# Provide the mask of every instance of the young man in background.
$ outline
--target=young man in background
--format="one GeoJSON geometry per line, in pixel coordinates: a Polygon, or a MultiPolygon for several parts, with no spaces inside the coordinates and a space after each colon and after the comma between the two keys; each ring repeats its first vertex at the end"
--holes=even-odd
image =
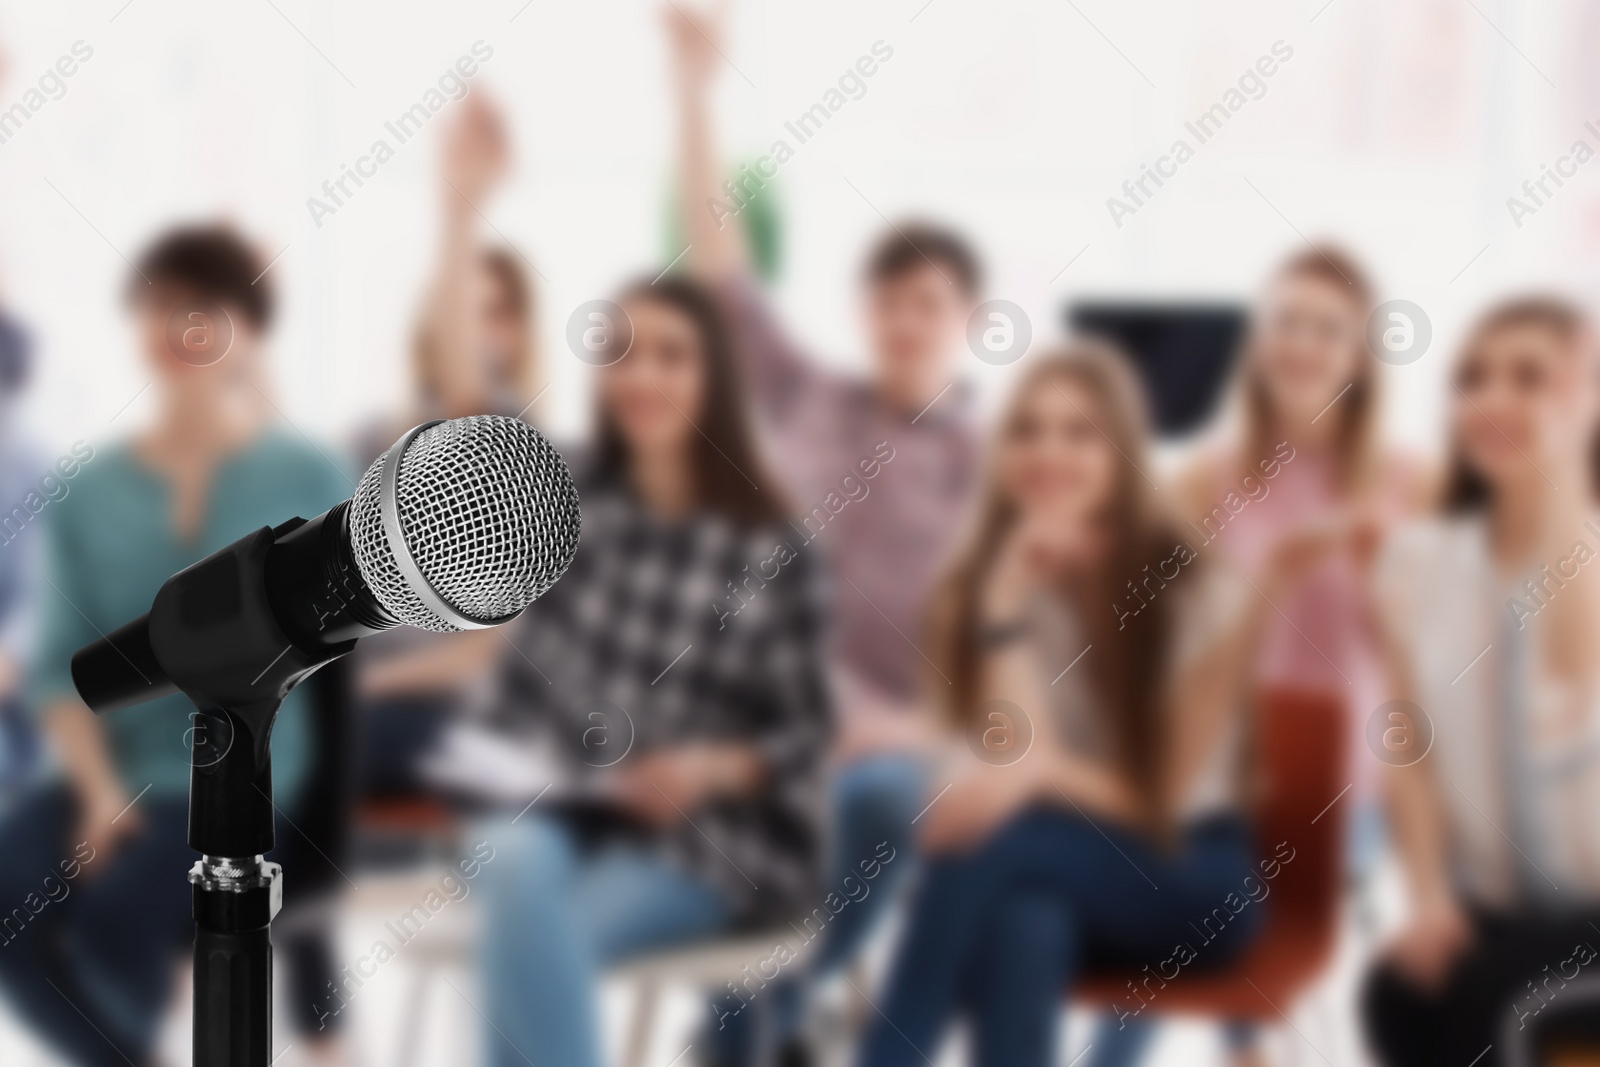
{"type": "MultiPolygon", "coordinates": [[[[978,259],[962,238],[937,225],[907,224],[886,232],[869,253],[863,274],[865,327],[871,348],[871,373],[863,379],[832,373],[806,354],[780,325],[756,279],[738,221],[715,208],[726,200],[711,139],[708,93],[720,56],[714,39],[720,30],[674,7],[667,17],[675,56],[680,117],[682,210],[690,270],[715,288],[728,310],[764,444],[799,514],[792,526],[807,552],[813,540],[831,564],[834,643],[832,668],[840,716],[832,794],[834,838],[833,884],[884,854],[893,856],[871,894],[837,914],[809,967],[818,978],[850,960],[864,941],[892,884],[910,867],[911,823],[925,803],[922,753],[931,735],[922,695],[926,684],[941,684],[939,670],[921,651],[925,604],[933,579],[959,537],[976,474],[976,444],[967,389],[955,381],[956,364],[981,284],[978,259]]],[[[806,1063],[798,1037],[798,1001],[791,989],[778,1009],[777,1038],[784,1063],[806,1063]]],[[[736,611],[741,602],[730,592],[726,611],[736,611]]]]}

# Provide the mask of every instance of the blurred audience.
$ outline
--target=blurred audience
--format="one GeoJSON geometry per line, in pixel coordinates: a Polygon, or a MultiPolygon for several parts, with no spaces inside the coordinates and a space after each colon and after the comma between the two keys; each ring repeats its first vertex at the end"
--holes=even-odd
{"type": "MultiPolygon", "coordinates": [[[[720,23],[694,17],[675,5],[666,18],[675,56],[679,110],[683,227],[689,238],[688,267],[713,287],[731,316],[738,351],[750,373],[750,400],[767,448],[796,507],[803,554],[815,540],[830,566],[836,635],[830,665],[841,711],[829,808],[836,838],[830,867],[839,878],[870,861],[883,843],[904,858],[913,852],[911,823],[924,803],[924,758],[931,732],[921,692],[927,662],[916,646],[933,578],[952,550],[974,488],[976,439],[969,388],[955,379],[967,321],[981,290],[979,260],[963,238],[935,224],[906,223],[882,235],[867,257],[862,287],[872,372],[864,379],[834,374],[806,353],[776,318],[756,280],[740,221],[712,208],[727,199],[713,145],[708,94],[719,64],[720,23]]],[[[867,902],[838,916],[809,969],[824,976],[855,956],[910,864],[905,858],[890,865],[867,902]]],[[[800,1004],[793,988],[780,994],[779,1042],[797,1042],[800,1004]]],[[[759,179],[741,179],[741,198],[764,197],[759,179]]]]}
{"type": "MultiPolygon", "coordinates": [[[[490,1063],[598,1067],[602,1060],[597,984],[602,966],[627,956],[801,914],[817,893],[821,840],[817,779],[829,729],[814,562],[800,549],[745,423],[731,336],[711,295],[694,283],[668,276],[627,290],[619,302],[633,324],[627,357],[601,370],[595,446],[577,464],[584,518],[578,555],[560,582],[513,625],[514,648],[501,657],[499,715],[505,728],[534,734],[555,752],[560,774],[516,817],[487,831],[496,858],[485,866],[486,931],[482,960],[490,1063]],[[730,583],[745,600],[735,618],[714,609],[730,583]]],[[[760,1008],[735,995],[713,1009],[719,1023],[760,1008]]]]}
{"type": "MultiPolygon", "coordinates": [[[[32,693],[60,766],[0,820],[0,939],[0,987],[20,1018],[70,1063],[147,1064],[181,955],[193,938],[189,888],[182,876],[195,859],[186,839],[192,704],[177,695],[99,719],[77,700],[68,670],[74,650],[144,612],[166,577],[253,530],[293,515],[314,516],[349,494],[350,482],[325,456],[276,425],[267,393],[265,335],[275,309],[271,284],[254,249],[224,227],[171,230],[139,257],[127,290],[145,369],[153,380],[156,415],[149,429],[120,444],[73,449],[70,491],[47,508],[48,556],[39,666],[32,693]]],[[[285,702],[273,735],[274,794],[280,811],[297,812],[312,758],[306,694],[298,691],[285,702]]],[[[315,991],[324,976],[306,974],[302,984],[315,991]]],[[[289,830],[280,818],[279,853],[289,830]]]]}
{"type": "MultiPolygon", "coordinates": [[[[1170,956],[1174,942],[1200,944],[1185,965],[1211,969],[1235,957],[1257,930],[1259,913],[1222,907],[1255,870],[1246,793],[1252,748],[1244,691],[1265,605],[1217,559],[1199,557],[1151,497],[1142,404],[1135,377],[1119,355],[1098,345],[1084,344],[1036,357],[998,426],[993,463],[973,538],[952,567],[935,606],[933,660],[954,754],[941,775],[948,782],[926,813],[922,837],[930,859],[860,1059],[873,1067],[931,1062],[958,1011],[971,1016],[973,1059],[986,1067],[1054,1064],[1063,995],[1088,965],[1145,963],[1170,956]],[[1127,581],[1141,582],[1147,598],[1136,611],[1117,611],[1127,581]],[[989,742],[997,729],[1008,742],[998,749],[989,742]]],[[[1269,596],[1280,591],[1286,575],[1272,569],[1259,578],[1269,596]]]]}
{"type": "Polygon", "coordinates": [[[1584,968],[1594,962],[1600,906],[1600,820],[1596,799],[1595,687],[1600,678],[1600,581],[1588,566],[1600,545],[1600,452],[1600,372],[1592,328],[1576,307],[1537,295],[1496,305],[1471,331],[1454,371],[1444,513],[1398,533],[1381,560],[1376,587],[1401,693],[1420,753],[1392,773],[1393,822],[1411,893],[1410,921],[1371,976],[1363,1001],[1373,1051],[1382,1063],[1409,1067],[1473,1063],[1481,1067],[1551,1061],[1565,1042],[1600,1047],[1600,1005],[1584,968]]]}
{"type": "MultiPolygon", "coordinates": [[[[437,273],[415,336],[410,365],[413,393],[410,410],[366,435],[357,450],[364,462],[375,458],[408,428],[424,420],[487,413],[521,417],[534,408],[538,379],[534,288],[516,251],[484,243],[479,232],[481,206],[503,185],[511,157],[504,116],[480,91],[465,98],[445,135],[441,159],[441,213],[443,228],[437,273]]],[[[415,796],[431,791],[421,764],[434,751],[450,716],[504,647],[499,636],[484,630],[440,635],[402,628],[366,643],[362,650],[361,694],[365,703],[360,758],[361,789],[369,797],[415,796]]]]}

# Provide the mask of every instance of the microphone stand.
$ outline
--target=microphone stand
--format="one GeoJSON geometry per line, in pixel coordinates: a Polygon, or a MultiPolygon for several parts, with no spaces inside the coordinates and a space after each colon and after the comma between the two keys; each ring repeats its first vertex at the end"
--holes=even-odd
{"type": "MultiPolygon", "coordinates": [[[[197,707],[191,733],[191,776],[188,842],[202,856],[189,871],[195,921],[193,1067],[270,1067],[272,1036],[272,954],[269,926],[283,904],[281,867],[262,859],[274,846],[270,735],[278,710],[290,690],[319,667],[353,649],[355,640],[332,643],[307,653],[284,633],[271,610],[268,587],[285,580],[268,561],[268,551],[307,522],[297,518],[276,528],[263,528],[171,577],[158,593],[148,616],[111,634],[111,642],[157,696],[175,686],[197,707]]],[[[320,518],[285,546],[317,543],[325,535],[320,518]]],[[[348,606],[333,602],[328,612],[348,606]]]]}

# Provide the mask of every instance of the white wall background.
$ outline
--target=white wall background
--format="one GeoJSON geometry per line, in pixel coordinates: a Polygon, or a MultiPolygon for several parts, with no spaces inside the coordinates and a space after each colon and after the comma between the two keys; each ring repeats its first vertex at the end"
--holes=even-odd
{"type": "MultiPolygon", "coordinates": [[[[1418,301],[1435,320],[1435,348],[1416,365],[1389,370],[1392,425],[1405,439],[1432,444],[1448,353],[1466,315],[1494,292],[1549,281],[1583,292],[1600,266],[1600,162],[1584,168],[1519,230],[1504,200],[1581,137],[1599,148],[1600,79],[1590,62],[1600,11],[1577,0],[1517,4],[1508,0],[1229,0],[1219,3],[1098,0],[813,0],[804,4],[749,0],[737,11],[718,94],[724,141],[733,152],[756,155],[880,38],[895,55],[779,176],[787,251],[779,297],[795,328],[833,358],[852,363],[861,352],[852,294],[856,258],[887,216],[924,212],[959,221],[983,243],[995,294],[1021,303],[1048,337],[1073,292],[1248,295],[1267,266],[1306,237],[1337,236],[1374,263],[1385,295],[1418,301]],[[1104,203],[1280,39],[1295,55],[1137,216],[1114,226],[1104,203]]],[[[42,341],[32,416],[49,439],[100,438],[136,426],[149,394],[110,427],[108,421],[144,383],[117,300],[129,257],[166,222],[228,215],[281,258],[271,271],[284,296],[275,370],[283,408],[306,431],[334,437],[403,395],[404,348],[434,247],[438,118],[318,230],[304,204],[480,38],[495,50],[473,85],[509,107],[516,144],[515,175],[487,215],[543,272],[541,337],[553,369],[556,428],[575,429],[586,409],[581,365],[565,351],[561,329],[572,307],[671,257],[664,228],[674,126],[657,0],[325,4],[306,0],[120,0],[51,4],[0,2],[1,110],[79,39],[95,54],[0,152],[0,285],[42,341]]],[[[1007,373],[971,362],[988,391],[1007,373]]]]}

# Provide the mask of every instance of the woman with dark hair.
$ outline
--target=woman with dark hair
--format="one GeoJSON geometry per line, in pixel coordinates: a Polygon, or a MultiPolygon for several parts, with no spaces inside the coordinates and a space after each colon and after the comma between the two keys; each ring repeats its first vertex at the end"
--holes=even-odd
{"type": "MultiPolygon", "coordinates": [[[[581,544],[563,580],[517,623],[502,663],[496,718],[555,764],[555,784],[513,820],[485,832],[495,857],[484,865],[487,907],[483,961],[490,1063],[598,1067],[601,1061],[596,985],[601,967],[628,955],[757,923],[780,920],[813,902],[820,842],[817,788],[829,728],[812,560],[789,526],[746,427],[728,334],[712,299],[695,284],[670,277],[629,288],[619,300],[629,324],[611,334],[616,360],[599,372],[596,442],[591,459],[576,466],[584,511],[581,544]]],[[[729,1001],[720,1014],[739,1013],[744,1002],[729,1001]]]]}
{"type": "Polygon", "coordinates": [[[1119,355],[1099,345],[1080,345],[1037,361],[1003,416],[976,532],[937,596],[931,655],[958,757],[935,781],[949,781],[922,816],[930,860],[861,1061],[870,1067],[931,1062],[942,1032],[958,1008],[971,1014],[977,1063],[990,1067],[1041,1067],[1054,1062],[1056,1019],[1074,977],[1088,963],[1153,964],[1172,956],[1175,942],[1193,945],[1193,968],[1224,964],[1249,941],[1259,917],[1246,907],[1219,926],[1213,910],[1246,887],[1254,862],[1244,792],[1251,748],[1241,689],[1251,634],[1261,618],[1260,600],[1216,562],[1201,559],[1150,499],[1142,406],[1133,376],[1119,355]]]}
{"type": "Polygon", "coordinates": [[[1574,1040],[1591,1049],[1598,1035],[1593,991],[1578,972],[1594,959],[1595,924],[1600,922],[1600,726],[1596,698],[1600,677],[1600,516],[1600,362],[1591,328],[1576,306],[1538,295],[1502,303],[1482,318],[1468,338],[1452,378],[1449,472],[1444,515],[1400,530],[1381,556],[1375,584],[1397,684],[1399,720],[1419,735],[1389,783],[1394,827],[1411,897],[1410,919],[1368,982],[1363,1011],[1378,1061],[1407,1067],[1476,1062],[1481,1066],[1552,1062],[1549,1049],[1574,1040]]]}

